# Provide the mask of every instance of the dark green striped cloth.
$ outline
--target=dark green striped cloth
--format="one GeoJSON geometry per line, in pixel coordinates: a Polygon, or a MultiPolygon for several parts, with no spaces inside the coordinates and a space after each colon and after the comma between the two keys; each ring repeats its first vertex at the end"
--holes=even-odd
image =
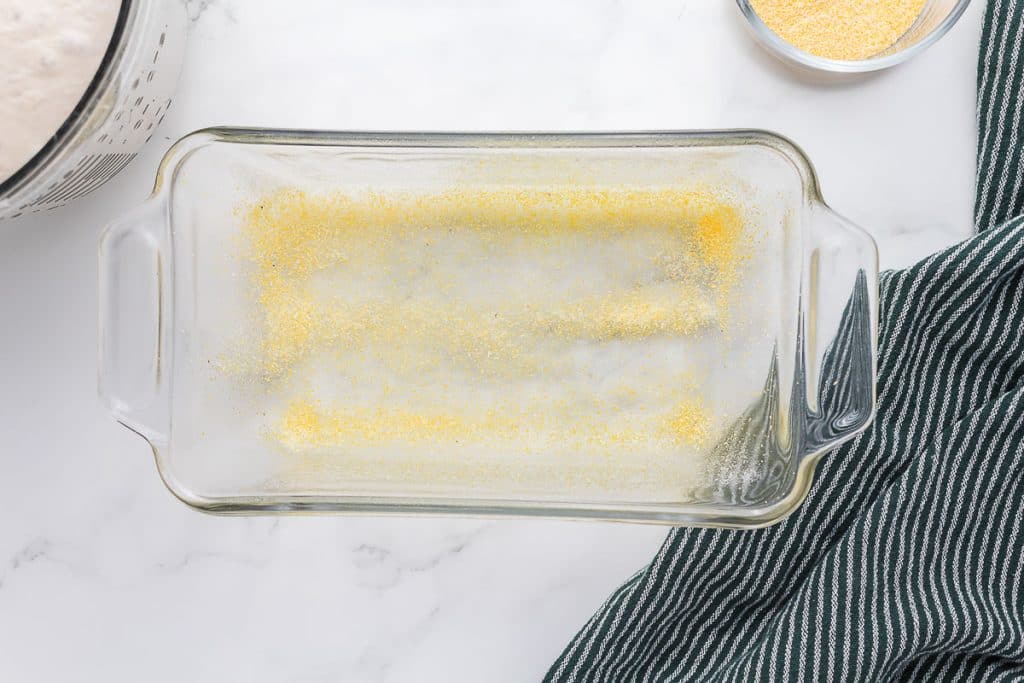
{"type": "Polygon", "coordinates": [[[1024,680],[1024,215],[1024,95],[1024,0],[995,0],[987,9],[979,61],[977,217],[978,235],[911,268],[882,274],[878,415],[873,427],[857,440],[824,456],[808,499],[794,515],[779,525],[759,531],[673,530],[652,563],[619,589],[573,640],[548,673],[548,681],[697,681],[1024,680]]]}

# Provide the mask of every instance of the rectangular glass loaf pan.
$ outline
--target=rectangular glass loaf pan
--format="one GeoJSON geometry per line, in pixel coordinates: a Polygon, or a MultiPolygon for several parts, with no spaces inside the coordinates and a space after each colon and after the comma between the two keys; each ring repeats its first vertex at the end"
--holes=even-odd
{"type": "Polygon", "coordinates": [[[115,418],[150,442],[161,477],[175,495],[193,507],[217,513],[354,512],[513,514],[755,528],[780,520],[804,500],[819,455],[861,432],[874,416],[878,257],[871,237],[826,207],[805,154],[785,138],[759,131],[592,134],[412,134],[213,129],[192,133],[173,146],[162,162],[151,198],[105,231],[100,248],[101,309],[100,390],[115,418]]]}

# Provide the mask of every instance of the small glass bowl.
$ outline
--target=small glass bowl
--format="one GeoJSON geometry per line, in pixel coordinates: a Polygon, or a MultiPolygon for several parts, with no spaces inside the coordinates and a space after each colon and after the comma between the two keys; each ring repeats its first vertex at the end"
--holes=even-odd
{"type": "Polygon", "coordinates": [[[918,18],[908,31],[891,46],[870,58],[858,60],[835,60],[811,54],[797,48],[780,37],[763,22],[748,0],[737,0],[737,4],[750,24],[757,39],[773,53],[787,61],[818,70],[841,73],[859,73],[881,70],[901,63],[918,54],[941,38],[957,21],[969,5],[970,0],[929,0],[918,18]]]}

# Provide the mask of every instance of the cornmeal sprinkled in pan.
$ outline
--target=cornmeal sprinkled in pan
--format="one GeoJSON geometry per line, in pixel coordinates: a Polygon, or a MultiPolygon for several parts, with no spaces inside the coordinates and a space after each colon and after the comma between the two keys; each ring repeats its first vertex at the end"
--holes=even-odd
{"type": "Polygon", "coordinates": [[[840,60],[862,60],[875,56],[893,45],[913,26],[926,4],[926,0],[751,0],[751,5],[763,22],[781,38],[802,51],[825,58],[840,60]]]}
{"type": "Polygon", "coordinates": [[[706,447],[716,423],[689,371],[677,358],[688,339],[722,331],[729,319],[729,293],[749,256],[742,215],[733,202],[704,190],[560,189],[545,190],[478,189],[418,195],[366,194],[315,194],[283,189],[242,210],[245,244],[251,263],[256,336],[251,345],[251,373],[286,397],[268,435],[286,450],[295,453],[398,448],[491,448],[520,452],[665,452],[706,447]]]}

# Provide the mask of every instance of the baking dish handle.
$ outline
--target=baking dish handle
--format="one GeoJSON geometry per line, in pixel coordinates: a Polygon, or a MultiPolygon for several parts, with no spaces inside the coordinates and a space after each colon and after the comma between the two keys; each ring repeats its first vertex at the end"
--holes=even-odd
{"type": "Polygon", "coordinates": [[[101,236],[99,251],[99,344],[98,380],[100,396],[116,419],[154,444],[166,438],[169,412],[169,388],[163,365],[168,349],[164,339],[164,295],[167,290],[167,236],[166,205],[162,201],[151,199],[108,227],[101,236]]]}
{"type": "Polygon", "coordinates": [[[874,417],[877,355],[878,283],[878,260],[876,244],[869,234],[822,203],[815,203],[811,208],[811,226],[802,298],[807,302],[801,326],[803,341],[803,372],[799,373],[806,403],[803,456],[811,457],[841,444],[866,428],[874,417]]]}

